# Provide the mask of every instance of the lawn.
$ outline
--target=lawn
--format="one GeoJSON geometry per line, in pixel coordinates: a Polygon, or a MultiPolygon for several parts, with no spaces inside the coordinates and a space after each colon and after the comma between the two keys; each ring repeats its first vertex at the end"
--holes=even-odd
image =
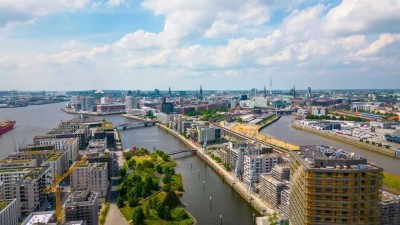
{"type": "Polygon", "coordinates": [[[400,176],[397,176],[393,174],[387,173],[385,171],[383,179],[383,185],[397,190],[400,191],[400,176]]]}

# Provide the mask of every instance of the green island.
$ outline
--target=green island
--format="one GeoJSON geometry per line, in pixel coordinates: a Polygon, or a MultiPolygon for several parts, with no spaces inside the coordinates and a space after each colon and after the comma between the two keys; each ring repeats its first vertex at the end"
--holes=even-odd
{"type": "Polygon", "coordinates": [[[183,194],[184,189],[181,175],[176,173],[174,168],[178,165],[167,154],[159,150],[153,152],[143,149],[138,149],[133,152],[128,152],[124,153],[125,163],[124,167],[121,171],[121,178],[119,184],[119,195],[117,201],[117,205],[124,216],[131,224],[136,225],[191,225],[195,223],[194,217],[184,209],[178,195],[183,194]]]}

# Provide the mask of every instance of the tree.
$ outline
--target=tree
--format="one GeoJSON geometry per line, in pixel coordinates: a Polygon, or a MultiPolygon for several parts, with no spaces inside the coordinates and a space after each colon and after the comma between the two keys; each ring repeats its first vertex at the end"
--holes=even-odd
{"type": "Polygon", "coordinates": [[[120,174],[122,178],[124,178],[126,174],[126,168],[121,168],[120,170],[120,174]]]}
{"type": "Polygon", "coordinates": [[[143,212],[142,207],[138,207],[138,208],[134,210],[133,215],[133,221],[135,225],[139,225],[143,224],[145,217],[145,216],[143,212]]]}
{"type": "Polygon", "coordinates": [[[187,214],[183,208],[181,208],[177,209],[177,211],[176,216],[178,220],[184,220],[189,218],[188,214],[187,214]]]}
{"type": "Polygon", "coordinates": [[[128,201],[128,205],[131,207],[132,207],[136,206],[139,202],[139,200],[136,196],[136,195],[132,196],[131,196],[128,201]]]}
{"type": "Polygon", "coordinates": [[[124,206],[124,202],[123,198],[119,196],[117,200],[117,203],[116,203],[119,208],[123,207],[124,206]]]}
{"type": "Polygon", "coordinates": [[[162,167],[160,165],[156,165],[155,168],[155,170],[158,172],[156,173],[162,174],[162,167]]]}
{"type": "Polygon", "coordinates": [[[270,225],[278,225],[278,219],[276,211],[275,213],[274,211],[272,215],[271,213],[268,217],[268,220],[270,225]]]}
{"type": "Polygon", "coordinates": [[[132,159],[128,161],[128,168],[133,169],[134,169],[134,168],[136,165],[136,161],[133,159],[132,159]]]}

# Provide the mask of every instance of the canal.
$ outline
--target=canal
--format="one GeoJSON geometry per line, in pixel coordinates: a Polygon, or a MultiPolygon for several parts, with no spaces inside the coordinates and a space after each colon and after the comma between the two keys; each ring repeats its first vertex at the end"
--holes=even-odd
{"type": "Polygon", "coordinates": [[[356,153],[365,157],[370,161],[383,168],[384,171],[399,175],[400,175],[400,160],[370,151],[351,145],[336,141],[323,137],[303,131],[295,129],[291,127],[291,121],[295,118],[292,116],[286,115],[288,116],[283,116],[276,122],[264,128],[261,132],[275,138],[291,143],[301,146],[302,145],[306,145],[321,144],[330,146],[334,146],[336,148],[342,148],[348,151],[356,153]]]}
{"type": "MultiPolygon", "coordinates": [[[[177,159],[178,166],[175,171],[182,173],[186,190],[181,199],[186,206],[187,210],[195,217],[198,225],[216,225],[220,224],[220,215],[222,215],[223,224],[232,225],[252,225],[253,213],[258,214],[245,200],[226,184],[223,181],[212,169],[197,156],[191,156],[183,159],[177,159]],[[203,188],[203,181],[205,181],[205,188],[203,188]],[[210,205],[210,196],[212,200],[210,205]]],[[[20,145],[32,143],[32,136],[43,133],[54,126],[60,121],[76,117],[76,115],[66,114],[60,110],[66,103],[58,103],[49,105],[35,106],[31,106],[23,108],[4,109],[0,109],[0,120],[8,119],[17,121],[15,129],[1,136],[0,137],[0,158],[4,158],[20,145]]],[[[154,148],[161,149],[167,152],[188,148],[184,144],[165,131],[156,127],[149,127],[122,131],[120,132],[122,140],[123,148],[129,148],[134,146],[146,148],[150,150],[154,148]]],[[[100,117],[117,124],[120,124],[135,121],[117,115],[100,117]]]]}

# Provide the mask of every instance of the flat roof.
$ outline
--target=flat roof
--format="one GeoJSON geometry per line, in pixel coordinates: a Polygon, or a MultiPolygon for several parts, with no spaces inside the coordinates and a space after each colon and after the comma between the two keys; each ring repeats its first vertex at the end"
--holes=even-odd
{"type": "Polygon", "coordinates": [[[29,215],[24,221],[21,225],[34,225],[40,223],[47,223],[52,222],[52,217],[53,219],[55,215],[55,211],[46,211],[44,212],[34,212],[29,215]]]}

